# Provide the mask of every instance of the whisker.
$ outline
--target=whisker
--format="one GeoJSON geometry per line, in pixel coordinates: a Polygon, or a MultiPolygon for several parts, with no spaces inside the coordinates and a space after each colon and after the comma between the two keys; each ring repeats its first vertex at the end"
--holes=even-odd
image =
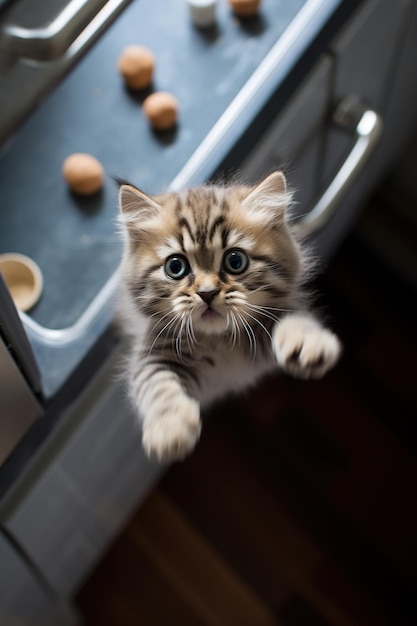
{"type": "Polygon", "coordinates": [[[178,318],[180,314],[179,313],[174,317],[159,331],[152,344],[149,350],[147,357],[147,362],[157,341],[164,331],[170,327],[178,318]]]}
{"type": "Polygon", "coordinates": [[[248,316],[253,320],[258,323],[268,336],[272,341],[272,337],[269,331],[260,320],[253,316],[249,313],[246,310],[245,313],[248,316]]]}
{"type": "Polygon", "coordinates": [[[191,355],[193,351],[193,342],[194,344],[193,337],[193,333],[191,325],[192,324],[191,315],[188,315],[186,321],[186,332],[188,348],[189,348],[191,355]]]}
{"type": "MultiPolygon", "coordinates": [[[[186,329],[187,320],[187,316],[184,311],[181,315],[181,319],[179,323],[180,328],[177,336],[175,339],[175,347],[178,357],[183,364],[188,366],[192,364],[184,358],[182,350],[183,344],[183,334],[184,328],[186,329]]],[[[178,327],[178,323],[176,327],[178,327]]],[[[187,339],[188,341],[188,336],[187,339]]]]}
{"type": "Polygon", "coordinates": [[[193,324],[193,322],[192,315],[196,307],[195,305],[190,312],[189,315],[189,325],[192,338],[193,341],[196,346],[197,343],[197,339],[195,335],[193,324]]]}
{"type": "Polygon", "coordinates": [[[295,309],[281,308],[277,307],[273,307],[265,305],[256,305],[252,303],[249,303],[253,306],[261,306],[261,308],[269,310],[272,310],[280,312],[295,312],[295,309]]]}
{"type": "Polygon", "coordinates": [[[253,290],[250,290],[250,294],[253,294],[259,291],[270,288],[276,286],[271,283],[267,284],[265,284],[253,290]]]}
{"type": "Polygon", "coordinates": [[[184,313],[182,313],[179,321],[175,328],[174,333],[174,335],[176,334],[177,335],[173,337],[173,341],[175,341],[175,350],[181,362],[184,362],[182,354],[182,332],[184,321],[184,313]],[[177,333],[177,330],[177,329],[179,325],[179,329],[177,333]]]}
{"type": "Polygon", "coordinates": [[[152,333],[163,321],[166,318],[174,313],[174,310],[172,309],[165,314],[159,319],[156,322],[152,328],[150,332],[152,333]]]}
{"type": "Polygon", "coordinates": [[[246,303],[246,307],[258,314],[264,316],[272,321],[273,321],[277,323],[281,320],[280,319],[279,317],[269,312],[264,310],[263,307],[259,307],[246,303]]]}
{"type": "Polygon", "coordinates": [[[233,311],[228,311],[227,314],[227,328],[231,325],[230,341],[232,349],[233,350],[236,344],[237,338],[237,331],[238,327],[233,311]]]}
{"type": "Polygon", "coordinates": [[[240,313],[236,313],[241,322],[242,325],[248,337],[250,346],[250,350],[252,355],[252,360],[254,361],[255,360],[256,352],[256,338],[254,333],[251,327],[243,317],[240,313]]]}

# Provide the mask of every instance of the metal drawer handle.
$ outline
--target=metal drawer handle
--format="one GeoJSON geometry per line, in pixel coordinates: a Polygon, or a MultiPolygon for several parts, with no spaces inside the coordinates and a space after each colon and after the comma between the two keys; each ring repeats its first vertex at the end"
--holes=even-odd
{"type": "Polygon", "coordinates": [[[90,21],[105,4],[107,0],[96,0],[91,7],[91,0],[71,0],[51,23],[44,27],[35,29],[28,29],[15,24],[9,24],[4,27],[2,38],[2,47],[10,60],[22,57],[36,61],[42,61],[54,59],[64,54],[74,40],[84,29],[90,21]]]}
{"type": "Polygon", "coordinates": [[[351,96],[344,99],[337,108],[332,120],[340,127],[351,132],[354,129],[356,139],[352,149],[337,173],[329,185],[310,212],[299,220],[295,225],[296,233],[302,238],[309,236],[323,228],[335,212],[339,204],[370,157],[374,150],[382,133],[382,120],[379,114],[372,110],[365,109],[355,97],[351,96]]]}

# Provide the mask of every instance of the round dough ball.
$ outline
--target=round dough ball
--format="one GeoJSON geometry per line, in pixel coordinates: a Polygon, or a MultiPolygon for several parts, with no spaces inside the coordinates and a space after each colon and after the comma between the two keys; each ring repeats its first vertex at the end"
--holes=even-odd
{"type": "Polygon", "coordinates": [[[62,174],[70,189],[75,193],[81,195],[91,195],[102,189],[104,178],[104,169],[98,160],[94,157],[88,154],[82,153],[74,153],[67,157],[64,162],[62,168],[62,174]]]}
{"type": "Polygon", "coordinates": [[[261,0],[229,0],[229,3],[233,10],[235,14],[241,17],[250,17],[255,15],[258,11],[261,0]]]}
{"type": "Polygon", "coordinates": [[[126,84],[130,89],[137,90],[143,89],[149,86],[152,81],[155,59],[151,51],[144,47],[137,45],[133,45],[125,48],[118,60],[118,69],[126,84]]]}
{"type": "Polygon", "coordinates": [[[174,96],[166,92],[155,92],[146,98],[143,103],[143,109],[145,114],[152,126],[156,130],[166,130],[174,126],[176,123],[178,115],[178,101],[174,96]]]}

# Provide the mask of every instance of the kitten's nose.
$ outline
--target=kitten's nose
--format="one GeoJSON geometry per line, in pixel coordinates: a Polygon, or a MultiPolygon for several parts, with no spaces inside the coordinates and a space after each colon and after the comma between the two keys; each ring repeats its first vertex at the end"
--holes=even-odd
{"type": "Polygon", "coordinates": [[[211,304],[214,298],[219,292],[220,290],[216,288],[212,288],[210,289],[202,289],[197,292],[197,293],[204,302],[209,305],[211,304]]]}

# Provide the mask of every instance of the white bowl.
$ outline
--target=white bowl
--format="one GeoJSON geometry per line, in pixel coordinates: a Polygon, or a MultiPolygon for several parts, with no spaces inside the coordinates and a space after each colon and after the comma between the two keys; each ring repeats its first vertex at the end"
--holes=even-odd
{"type": "Polygon", "coordinates": [[[40,297],[43,286],[43,277],[40,269],[36,263],[30,258],[22,254],[15,253],[0,254],[0,271],[7,286],[16,307],[22,311],[26,311],[33,307],[40,297]]]}

